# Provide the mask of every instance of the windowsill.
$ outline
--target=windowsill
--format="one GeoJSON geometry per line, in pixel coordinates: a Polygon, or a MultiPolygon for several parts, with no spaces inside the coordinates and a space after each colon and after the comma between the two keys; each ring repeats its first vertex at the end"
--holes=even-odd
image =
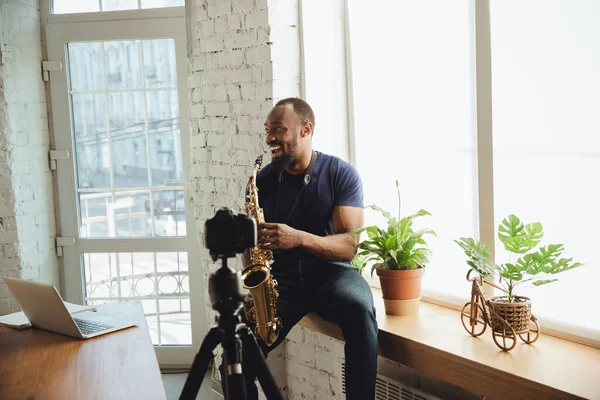
{"type": "MultiPolygon", "coordinates": [[[[380,289],[372,288],[376,307],[379,330],[379,355],[479,394],[496,399],[549,399],[571,398],[578,397],[592,399],[600,397],[600,349],[543,334],[534,344],[526,345],[519,339],[514,349],[509,352],[501,351],[493,341],[489,326],[481,337],[473,338],[464,329],[460,320],[460,312],[444,307],[421,301],[419,315],[407,317],[386,315],[380,289]]],[[[343,341],[341,331],[337,325],[325,321],[311,313],[300,321],[301,325],[343,341]]]]}

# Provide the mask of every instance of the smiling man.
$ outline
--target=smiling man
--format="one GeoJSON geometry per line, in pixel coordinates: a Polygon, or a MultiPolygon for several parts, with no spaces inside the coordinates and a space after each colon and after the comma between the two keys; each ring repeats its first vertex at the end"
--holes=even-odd
{"type": "MultiPolygon", "coordinates": [[[[361,180],[355,168],[341,159],[311,149],[315,118],[311,108],[303,99],[289,98],[278,102],[268,115],[265,125],[266,137],[272,156],[272,162],[259,171],[257,179],[260,206],[264,209],[265,223],[258,226],[259,244],[273,251],[272,273],[278,284],[277,312],[283,325],[276,342],[270,348],[263,347],[265,354],[279,345],[295,324],[309,312],[314,312],[323,318],[339,325],[345,338],[346,380],[347,399],[374,400],[377,363],[377,325],[371,289],[350,262],[356,254],[358,236],[351,237],[349,233],[363,226],[363,196],[361,180]]],[[[257,390],[251,375],[253,366],[244,366],[249,399],[257,399],[257,390]]]]}

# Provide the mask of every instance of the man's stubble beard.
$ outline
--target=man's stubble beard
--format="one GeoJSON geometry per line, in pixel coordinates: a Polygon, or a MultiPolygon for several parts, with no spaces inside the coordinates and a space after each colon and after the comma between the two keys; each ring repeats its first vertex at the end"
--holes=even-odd
{"type": "Polygon", "coordinates": [[[296,139],[288,145],[288,151],[284,150],[283,144],[281,145],[283,153],[283,155],[279,160],[272,159],[271,163],[279,173],[280,172],[296,164],[300,161],[299,157],[297,154],[298,144],[298,140],[296,139]]]}

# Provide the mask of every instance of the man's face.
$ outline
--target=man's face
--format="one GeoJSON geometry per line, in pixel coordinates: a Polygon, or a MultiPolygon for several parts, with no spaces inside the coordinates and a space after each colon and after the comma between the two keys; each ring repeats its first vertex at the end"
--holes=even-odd
{"type": "Polygon", "coordinates": [[[294,112],[291,104],[276,106],[270,113],[265,124],[266,136],[266,142],[269,146],[271,152],[273,164],[280,167],[285,168],[296,163],[300,160],[300,151],[298,143],[301,136],[303,126],[298,117],[294,112]]]}

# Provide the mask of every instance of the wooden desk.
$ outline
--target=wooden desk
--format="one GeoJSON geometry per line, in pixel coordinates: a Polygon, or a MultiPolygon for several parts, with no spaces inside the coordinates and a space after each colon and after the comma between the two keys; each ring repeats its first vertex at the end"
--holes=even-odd
{"type": "Polygon", "coordinates": [[[103,305],[98,306],[98,311],[115,316],[126,316],[135,318],[140,322],[138,326],[85,340],[78,339],[37,329],[17,330],[0,326],[0,399],[6,400],[29,399],[84,399],[88,400],[97,399],[107,400],[118,399],[167,399],[157,361],[140,302],[130,302],[103,305]]]}

